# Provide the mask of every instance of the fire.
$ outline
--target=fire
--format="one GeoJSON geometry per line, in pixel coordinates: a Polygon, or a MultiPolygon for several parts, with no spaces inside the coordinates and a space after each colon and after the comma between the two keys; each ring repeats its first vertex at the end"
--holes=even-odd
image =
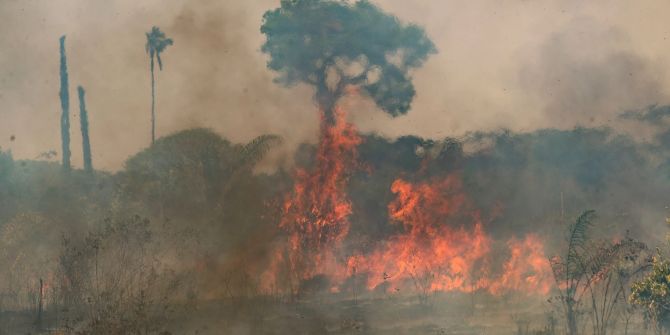
{"type": "Polygon", "coordinates": [[[497,293],[510,290],[521,291],[525,290],[544,294],[548,294],[551,288],[552,282],[552,275],[550,266],[547,257],[545,257],[542,242],[538,236],[534,234],[529,234],[523,240],[511,239],[508,243],[508,247],[510,251],[510,256],[509,260],[505,262],[502,276],[489,288],[493,293],[497,293]]]}
{"type": "Polygon", "coordinates": [[[550,287],[550,270],[547,260],[544,256],[542,244],[537,236],[530,235],[520,242],[513,239],[507,243],[511,257],[504,263],[502,274],[498,276],[490,276],[491,270],[492,239],[484,232],[484,224],[478,211],[472,209],[461,189],[460,179],[453,175],[444,179],[430,182],[414,184],[398,179],[392,185],[391,190],[398,197],[389,206],[389,217],[397,224],[402,224],[405,233],[393,237],[370,255],[356,257],[350,260],[349,267],[356,267],[358,272],[368,272],[367,289],[375,289],[381,285],[387,289],[396,289],[415,286],[428,291],[459,291],[468,292],[482,289],[497,294],[507,291],[526,291],[547,293],[550,287]]]}
{"type": "MultiPolygon", "coordinates": [[[[276,250],[270,268],[278,268],[281,262],[287,262],[291,272],[298,277],[292,279],[292,289],[296,289],[297,282],[325,273],[337,273],[336,268],[341,266],[335,254],[349,231],[350,225],[348,218],[353,210],[346,191],[349,174],[356,166],[356,147],[362,142],[352,124],[347,122],[345,113],[340,109],[336,109],[334,115],[334,124],[325,123],[325,116],[322,116],[321,136],[316,157],[316,167],[310,171],[302,169],[297,171],[293,192],[284,200],[282,216],[278,226],[289,233],[288,250],[276,250]]],[[[265,275],[271,278],[277,277],[273,273],[265,275]]]]}
{"type": "Polygon", "coordinates": [[[384,283],[389,288],[399,288],[408,284],[416,286],[419,280],[423,280],[420,286],[431,291],[471,290],[483,286],[472,275],[477,264],[490,250],[490,241],[484,233],[478,213],[474,212],[468,216],[473,222],[471,231],[462,226],[458,227],[447,224],[449,220],[456,220],[462,214],[462,210],[466,205],[466,198],[461,194],[452,191],[459,182],[455,177],[449,177],[433,185],[426,183],[416,185],[402,180],[395,180],[390,189],[398,198],[388,206],[391,222],[403,225],[404,233],[393,237],[368,256],[358,258],[355,262],[360,270],[368,273],[367,288],[373,289],[384,283]]]}
{"type": "MultiPolygon", "coordinates": [[[[535,234],[507,241],[504,253],[485,232],[486,222],[466,197],[458,174],[416,183],[401,179],[393,181],[390,191],[397,197],[388,206],[389,223],[401,226],[400,232],[354,256],[347,256],[342,244],[349,232],[352,207],[346,191],[350,173],[356,166],[356,148],[362,142],[353,125],[345,121],[345,114],[338,108],[333,125],[322,121],[321,138],[317,152],[315,170],[298,170],[293,191],[284,201],[279,225],[288,235],[286,244],[275,249],[267,269],[261,278],[263,288],[268,292],[277,290],[279,280],[288,281],[290,292],[297,293],[301,282],[321,276],[328,279],[331,291],[339,292],[350,278],[363,278],[367,290],[401,290],[416,289],[424,292],[447,291],[469,292],[483,290],[496,294],[512,291],[523,291],[546,295],[551,287],[551,270],[544,253],[542,240],[535,234]]],[[[493,208],[493,215],[499,215],[500,208],[493,208]]]]}

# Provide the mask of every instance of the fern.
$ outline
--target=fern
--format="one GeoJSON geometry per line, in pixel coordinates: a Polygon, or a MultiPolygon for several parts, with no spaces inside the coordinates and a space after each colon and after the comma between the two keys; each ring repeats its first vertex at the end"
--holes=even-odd
{"type": "Polygon", "coordinates": [[[589,229],[593,224],[596,215],[594,210],[587,210],[581,214],[570,228],[569,242],[567,257],[565,261],[566,275],[566,280],[572,280],[581,275],[586,269],[582,254],[584,253],[585,247],[588,240],[588,235],[589,229]]]}
{"type": "Polygon", "coordinates": [[[254,165],[263,158],[268,151],[275,145],[281,144],[282,140],[280,136],[274,135],[262,135],[255,138],[241,148],[241,165],[244,166],[254,165]]]}

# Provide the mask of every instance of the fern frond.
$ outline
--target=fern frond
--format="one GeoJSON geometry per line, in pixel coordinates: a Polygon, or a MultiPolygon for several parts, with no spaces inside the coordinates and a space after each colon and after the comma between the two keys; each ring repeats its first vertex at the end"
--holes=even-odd
{"type": "Polygon", "coordinates": [[[586,269],[583,257],[584,250],[588,237],[589,228],[591,227],[596,216],[594,210],[587,210],[581,214],[570,228],[570,232],[568,242],[569,243],[567,256],[565,261],[566,267],[566,276],[569,278],[575,278],[581,276],[586,269]]]}
{"type": "Polygon", "coordinates": [[[241,153],[242,165],[253,165],[260,161],[271,148],[276,145],[280,144],[282,140],[280,136],[274,135],[262,135],[255,138],[251,141],[242,147],[241,153]]]}

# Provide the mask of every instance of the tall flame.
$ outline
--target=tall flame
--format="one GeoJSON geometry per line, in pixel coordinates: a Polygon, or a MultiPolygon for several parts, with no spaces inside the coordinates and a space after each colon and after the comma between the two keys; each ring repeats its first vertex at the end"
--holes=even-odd
{"type": "MultiPolygon", "coordinates": [[[[330,125],[322,114],[321,136],[316,155],[316,167],[310,171],[303,169],[297,171],[293,192],[284,200],[282,214],[279,226],[289,234],[288,250],[276,250],[270,269],[275,272],[281,261],[287,262],[291,273],[297,278],[292,278],[291,289],[296,290],[299,281],[313,277],[319,274],[338,273],[335,269],[341,266],[336,257],[336,251],[340,249],[341,243],[349,232],[350,224],[348,218],[352,211],[352,207],[346,192],[346,188],[350,173],[356,166],[356,148],[362,141],[352,124],[347,122],[345,113],[339,108],[334,111],[334,123],[330,125]]],[[[271,279],[276,280],[276,274],[265,274],[271,279]]]]}

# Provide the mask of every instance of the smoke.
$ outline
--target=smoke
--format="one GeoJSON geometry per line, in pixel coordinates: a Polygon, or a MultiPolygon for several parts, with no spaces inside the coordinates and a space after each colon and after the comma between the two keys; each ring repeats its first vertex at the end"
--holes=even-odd
{"type": "Polygon", "coordinates": [[[664,236],[665,196],[670,185],[666,169],[668,156],[667,145],[659,141],[653,143],[639,142],[610,128],[576,128],[571,130],[544,129],[531,132],[517,132],[507,131],[474,133],[461,140],[447,139],[440,141],[432,141],[414,137],[406,137],[393,141],[374,136],[367,136],[359,150],[361,160],[372,172],[359,174],[351,180],[350,189],[354,209],[351,231],[354,236],[368,236],[371,241],[382,240],[396,232],[389,224],[386,205],[394,199],[390,187],[396,177],[424,181],[455,174],[461,175],[465,194],[474,201],[474,207],[483,211],[482,216],[494,218],[485,228],[498,239],[539,232],[548,239],[547,251],[559,246],[563,238],[561,232],[582,210],[595,209],[601,218],[600,224],[608,231],[622,233],[629,229],[635,236],[648,241],[659,241],[659,236],[664,236]]]}
{"type": "MultiPolygon", "coordinates": [[[[275,85],[260,48],[264,39],[259,30],[263,12],[278,5],[270,0],[252,2],[180,1],[171,2],[115,0],[99,4],[77,1],[63,5],[41,0],[32,2],[1,2],[0,45],[4,51],[0,59],[0,118],[0,146],[13,151],[15,157],[29,159],[58,148],[58,37],[66,33],[71,84],[87,87],[91,142],[97,168],[119,170],[126,158],[149,145],[150,81],[144,34],[153,24],[161,27],[176,44],[164,53],[165,68],[157,77],[157,129],[160,136],[196,126],[208,126],[235,142],[244,142],[263,133],[274,133],[285,137],[285,148],[274,152],[267,165],[283,161],[289,162],[299,143],[317,141],[318,118],[310,89],[302,86],[286,88],[275,85]]],[[[417,96],[408,115],[393,120],[369,105],[352,111],[352,118],[361,130],[396,137],[411,134],[432,138],[462,135],[471,131],[488,131],[503,128],[526,131],[553,126],[569,128],[578,123],[589,126],[606,124],[618,112],[667,101],[665,69],[668,65],[668,32],[663,29],[669,4],[659,1],[641,5],[623,0],[607,6],[600,2],[549,1],[545,3],[448,0],[420,4],[395,0],[379,0],[377,5],[403,20],[424,26],[440,53],[431,57],[423,68],[413,73],[417,96]]],[[[79,133],[72,132],[73,166],[82,166],[79,133]]],[[[79,116],[73,112],[73,124],[79,116]]]]}
{"type": "Polygon", "coordinates": [[[541,102],[546,119],[553,127],[566,128],[572,127],[575,123],[583,125],[595,125],[610,124],[617,121],[619,111],[637,108],[653,103],[666,101],[662,80],[665,76],[664,68],[652,60],[641,55],[633,48],[625,32],[615,27],[601,25],[589,18],[575,18],[559,31],[554,33],[542,43],[536,55],[521,68],[519,74],[521,86],[524,90],[541,102]]]}
{"type": "Polygon", "coordinates": [[[294,87],[287,89],[273,83],[273,74],[265,68],[266,58],[259,51],[263,38],[259,31],[262,13],[269,8],[261,3],[245,6],[231,2],[203,1],[196,4],[186,3],[166,30],[171,32],[180,50],[175,52],[177,58],[182,57],[188,61],[178,63],[172,71],[179,74],[180,85],[174,85],[174,109],[184,111],[174,118],[167,117],[172,124],[167,128],[178,129],[187,125],[205,125],[225,134],[234,141],[245,141],[262,134],[271,133],[283,136],[286,150],[293,152],[300,141],[315,141],[318,130],[318,114],[311,101],[312,92],[306,87],[294,87]]]}
{"type": "MultiPolygon", "coordinates": [[[[78,237],[99,228],[104,218],[140,214],[150,219],[161,261],[179,274],[192,275],[195,298],[238,298],[255,290],[245,267],[263,267],[278,235],[279,204],[294,182],[287,165],[313,166],[320,117],[310,87],[276,85],[260,50],[264,38],[259,29],[264,11],[277,7],[277,1],[150,1],[112,0],[102,3],[76,1],[65,4],[39,0],[31,2],[0,2],[0,105],[0,146],[13,154],[0,153],[0,228],[25,227],[25,231],[2,235],[15,240],[10,246],[26,253],[39,246],[41,254],[57,254],[62,233],[78,237]],[[91,141],[96,166],[117,172],[63,177],[56,163],[26,161],[42,154],[58,148],[58,36],[68,34],[67,53],[71,87],[79,84],[87,88],[91,141]],[[162,141],[148,150],[150,130],[150,83],[144,33],[156,24],[176,43],[163,54],[164,70],[157,73],[157,129],[162,141]],[[241,145],[264,133],[281,135],[284,144],[267,154],[254,175],[248,165],[232,171],[245,149],[241,145]],[[49,238],[47,244],[37,243],[40,236],[49,238]]],[[[423,26],[440,51],[412,75],[418,94],[408,115],[393,120],[362,98],[345,102],[351,121],[364,132],[358,152],[362,169],[354,171],[344,191],[351,198],[350,230],[342,244],[345,251],[370,251],[404,232],[401,224],[392,224],[388,206],[399,196],[393,192],[394,181],[401,180],[410,185],[430,185],[436,180],[459,177],[464,194],[487,220],[481,223],[487,234],[498,241],[521,241],[526,233],[543,239],[548,255],[560,246],[566,226],[584,209],[595,209],[601,217],[599,227],[606,233],[624,234],[628,229],[633,236],[655,244],[665,234],[666,200],[670,184],[670,134],[667,130],[668,77],[667,1],[648,2],[645,6],[627,1],[581,3],[577,1],[515,2],[452,0],[419,3],[400,0],[379,0],[379,7],[403,19],[423,26]]],[[[80,134],[72,132],[73,165],[81,166],[80,134]]],[[[326,308],[313,312],[317,328],[332,312],[326,308]]],[[[249,322],[243,322],[231,332],[255,333],[249,322]]],[[[30,265],[44,260],[27,258],[30,265]]],[[[412,239],[417,246],[431,245],[412,239]]],[[[439,226],[439,233],[453,228],[439,226]]]]}

